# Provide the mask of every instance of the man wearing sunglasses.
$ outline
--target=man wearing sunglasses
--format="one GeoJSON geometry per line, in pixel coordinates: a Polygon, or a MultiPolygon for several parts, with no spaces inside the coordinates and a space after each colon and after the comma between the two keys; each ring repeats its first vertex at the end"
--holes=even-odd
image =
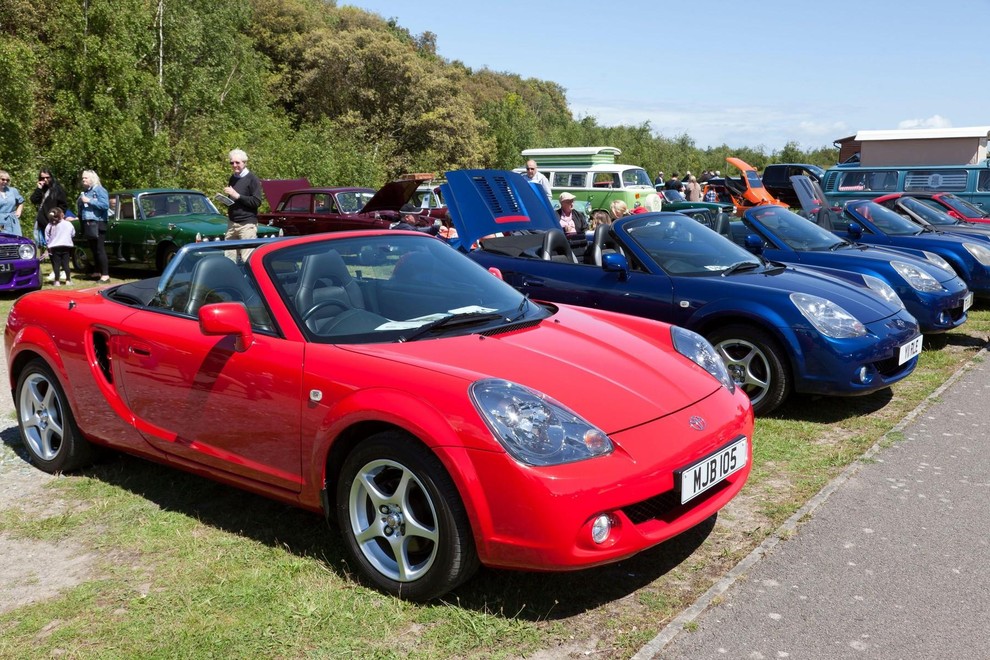
{"type": "Polygon", "coordinates": [[[548,199],[552,199],[551,185],[547,177],[538,171],[536,160],[529,160],[526,164],[526,170],[524,176],[531,184],[535,184],[541,187],[548,199]]]}
{"type": "Polygon", "coordinates": [[[262,190],[259,178],[247,168],[248,155],[242,150],[236,149],[229,152],[229,161],[232,171],[228,184],[223,193],[233,202],[228,206],[228,227],[225,237],[227,240],[257,238],[257,213],[262,201],[262,190]]]}

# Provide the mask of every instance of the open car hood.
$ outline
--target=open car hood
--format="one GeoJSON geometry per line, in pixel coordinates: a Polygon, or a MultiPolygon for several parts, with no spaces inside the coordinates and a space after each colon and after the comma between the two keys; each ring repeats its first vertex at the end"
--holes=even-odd
{"type": "Polygon", "coordinates": [[[271,210],[273,211],[277,208],[285,194],[291,191],[310,187],[310,182],[305,178],[297,179],[262,179],[261,182],[263,192],[271,210]]]}
{"type": "Polygon", "coordinates": [[[794,175],[789,178],[801,205],[803,211],[812,216],[822,207],[828,206],[825,195],[821,187],[820,183],[812,179],[806,175],[794,175]]]}
{"type": "Polygon", "coordinates": [[[513,231],[546,231],[560,226],[556,214],[542,190],[538,191],[521,174],[504,170],[455,170],[446,173],[447,182],[440,187],[453,225],[457,230],[458,236],[450,241],[453,246],[466,250],[478,240],[489,235],[513,231]]]}
{"type": "Polygon", "coordinates": [[[434,176],[430,174],[411,174],[392,181],[381,187],[361,210],[360,213],[370,213],[378,211],[392,211],[399,212],[402,206],[411,200],[417,189],[424,182],[433,180],[434,176]]]}
{"type": "Polygon", "coordinates": [[[727,157],[726,162],[740,170],[740,172],[752,171],[756,171],[756,168],[750,165],[741,159],[734,157],[727,157]]]}

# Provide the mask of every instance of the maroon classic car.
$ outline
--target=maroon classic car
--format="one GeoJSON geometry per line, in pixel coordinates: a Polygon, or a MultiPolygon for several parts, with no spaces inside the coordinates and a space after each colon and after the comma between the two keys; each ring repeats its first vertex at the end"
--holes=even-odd
{"type": "MultiPolygon", "coordinates": [[[[399,219],[399,211],[403,205],[412,200],[420,184],[435,178],[430,174],[408,174],[387,184],[377,191],[361,187],[311,187],[307,179],[283,180],[262,180],[262,186],[273,211],[259,215],[259,223],[282,229],[285,235],[297,235],[357,229],[387,228],[399,219]]],[[[429,215],[429,209],[423,208],[423,216],[429,215]]]]}

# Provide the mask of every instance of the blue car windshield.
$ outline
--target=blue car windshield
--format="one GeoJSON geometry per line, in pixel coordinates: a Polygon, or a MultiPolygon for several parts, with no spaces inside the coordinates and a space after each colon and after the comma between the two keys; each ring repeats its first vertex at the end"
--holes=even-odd
{"type": "Polygon", "coordinates": [[[750,270],[762,267],[762,261],[751,253],[712,230],[685,215],[674,213],[644,214],[635,219],[625,220],[620,226],[633,242],[640,246],[660,268],[672,275],[706,276],[719,275],[729,270],[738,271],[740,264],[750,264],[750,270]]]}
{"type": "Polygon", "coordinates": [[[790,211],[778,206],[764,205],[747,211],[747,218],[751,217],[760,223],[771,236],[792,249],[800,251],[825,251],[831,249],[838,243],[843,243],[834,234],[806,219],[790,211]]]}
{"type": "MultiPolygon", "coordinates": [[[[907,219],[895,212],[885,207],[870,201],[853,201],[846,204],[846,209],[861,217],[875,226],[883,233],[890,236],[900,236],[917,235],[923,230],[919,225],[907,219]]],[[[852,219],[857,222],[858,218],[853,214],[852,219]]]]}
{"type": "Polygon", "coordinates": [[[918,199],[905,197],[901,199],[901,203],[908,209],[915,213],[930,224],[938,226],[956,224],[956,220],[947,215],[943,212],[930,205],[918,199]]]}

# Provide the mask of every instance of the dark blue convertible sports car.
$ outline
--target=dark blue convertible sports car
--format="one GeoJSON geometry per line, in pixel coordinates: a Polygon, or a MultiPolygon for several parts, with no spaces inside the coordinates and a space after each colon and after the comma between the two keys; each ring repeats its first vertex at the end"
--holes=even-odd
{"type": "Polygon", "coordinates": [[[941,333],[963,324],[974,297],[965,284],[940,257],[918,251],[917,256],[880,247],[852,243],[839,237],[789,210],[771,204],[749,208],[742,218],[734,217],[729,220],[729,234],[734,242],[773,261],[816,268],[837,276],[862,282],[882,293],[883,289],[878,280],[892,287],[907,309],[918,321],[922,332],[928,334],[941,333]]]}
{"type": "Polygon", "coordinates": [[[832,229],[836,234],[852,241],[894,248],[906,248],[929,251],[938,255],[947,261],[977,297],[990,297],[990,244],[981,237],[972,237],[935,231],[918,225],[892,210],[872,201],[854,200],[846,203],[839,226],[832,229]]]}
{"type": "Polygon", "coordinates": [[[516,173],[492,170],[449,171],[443,193],[459,237],[451,243],[536,300],[582,305],[662,320],[696,331],[715,345],[737,384],[749,394],[757,412],[766,413],[779,406],[791,391],[849,396],[883,389],[913,372],[923,339],[916,321],[896,298],[887,300],[868,288],[813,271],[768,262],[681,213],[647,213],[629,216],[595,229],[593,240],[564,235],[546,199],[516,173]]]}

